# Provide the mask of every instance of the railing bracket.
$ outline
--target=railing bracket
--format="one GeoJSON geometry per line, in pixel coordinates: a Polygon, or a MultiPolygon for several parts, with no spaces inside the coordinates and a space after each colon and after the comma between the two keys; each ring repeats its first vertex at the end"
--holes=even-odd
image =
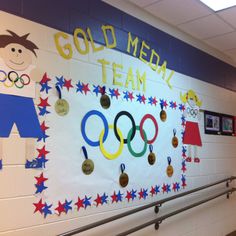
{"type": "Polygon", "coordinates": [[[159,221],[155,223],[155,230],[158,230],[162,221],[159,221]]]}
{"type": "Polygon", "coordinates": [[[157,215],[159,212],[159,210],[161,206],[161,204],[159,204],[155,206],[154,210],[157,215]]]}

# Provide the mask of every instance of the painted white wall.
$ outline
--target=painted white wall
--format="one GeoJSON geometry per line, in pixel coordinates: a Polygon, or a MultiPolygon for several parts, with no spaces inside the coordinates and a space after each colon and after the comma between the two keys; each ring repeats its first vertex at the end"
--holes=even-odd
{"type": "MultiPolygon", "coordinates": [[[[37,170],[25,170],[24,165],[27,151],[28,151],[24,140],[19,138],[16,128],[14,129],[10,139],[4,141],[2,147],[2,156],[4,160],[4,168],[0,173],[0,235],[9,236],[28,236],[55,235],[119,213],[125,210],[117,210],[81,217],[75,212],[71,212],[66,215],[58,216],[54,215],[44,219],[42,215],[38,214],[33,214],[34,209],[32,204],[35,202],[34,189],[35,180],[33,176],[38,176],[41,172],[37,170]]],[[[192,236],[202,235],[211,236],[222,236],[236,229],[236,198],[234,194],[228,201],[223,197],[167,220],[162,223],[158,232],[151,226],[133,235],[159,235],[163,236],[167,235],[192,236]]],[[[203,146],[199,154],[201,157],[201,163],[197,165],[192,163],[187,164],[188,189],[203,185],[231,175],[236,175],[236,137],[212,136],[203,134],[203,119],[201,119],[201,129],[203,146]]],[[[186,77],[181,81],[177,79],[174,83],[174,89],[184,91],[188,89],[193,88],[204,102],[203,109],[211,110],[234,115],[236,112],[235,101],[236,103],[236,93],[187,77],[186,77]]],[[[128,217],[81,234],[82,235],[113,235],[131,227],[155,218],[156,216],[152,208],[143,212],[128,217]]],[[[177,206],[179,207],[213,193],[213,190],[204,191],[204,195],[198,194],[192,197],[187,197],[162,206],[160,215],[166,213],[177,206]]],[[[44,29],[43,40],[44,47],[41,54],[47,54],[51,56],[55,56],[54,48],[47,39],[50,31],[47,27],[39,26],[44,29]]],[[[75,58],[74,63],[79,60],[92,68],[96,66],[92,57],[88,56],[89,57],[75,58]]],[[[58,60],[55,58],[54,62],[58,67],[65,66],[66,61],[58,60]]],[[[122,65],[127,63],[127,55],[123,55],[119,53],[122,65]]],[[[24,27],[28,27],[33,31],[32,23],[28,21],[24,21],[24,27]]],[[[7,22],[14,28],[19,26],[14,26],[13,22],[7,22]]],[[[50,65],[46,65],[46,69],[50,70],[50,65]]],[[[164,82],[157,82],[161,87],[164,82]]],[[[159,199],[158,195],[153,201],[159,199]]],[[[221,185],[220,189],[225,186],[221,185]]]]}

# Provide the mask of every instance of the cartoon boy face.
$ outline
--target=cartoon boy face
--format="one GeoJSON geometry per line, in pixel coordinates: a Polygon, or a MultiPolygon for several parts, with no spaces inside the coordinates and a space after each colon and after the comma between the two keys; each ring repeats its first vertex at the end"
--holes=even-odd
{"type": "Polygon", "coordinates": [[[9,30],[6,31],[11,34],[9,35],[0,35],[0,56],[8,67],[14,70],[22,71],[28,68],[31,64],[33,55],[37,57],[35,50],[35,49],[39,49],[38,48],[34,43],[27,39],[28,35],[30,34],[26,34],[22,36],[20,36],[13,32],[9,30]]]}
{"type": "Polygon", "coordinates": [[[3,48],[0,49],[0,54],[6,65],[12,69],[21,71],[27,69],[30,64],[31,66],[32,60],[32,53],[27,49],[23,46],[19,44],[15,43],[11,43],[9,44],[3,48]]]}

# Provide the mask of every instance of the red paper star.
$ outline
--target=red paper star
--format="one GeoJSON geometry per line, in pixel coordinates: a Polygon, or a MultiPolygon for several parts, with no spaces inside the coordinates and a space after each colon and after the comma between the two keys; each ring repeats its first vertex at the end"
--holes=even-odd
{"type": "Polygon", "coordinates": [[[115,190],[113,195],[111,195],[112,200],[112,203],[117,202],[117,196],[115,190]]]}
{"type": "Polygon", "coordinates": [[[177,107],[177,106],[176,102],[173,102],[173,108],[176,109],[177,107]]]}
{"type": "Polygon", "coordinates": [[[38,210],[41,214],[42,212],[42,208],[46,205],[42,203],[42,199],[39,199],[41,200],[37,203],[33,203],[35,207],[34,213],[36,213],[38,210]]]}
{"type": "Polygon", "coordinates": [[[144,95],[142,95],[141,99],[144,104],[145,104],[146,99],[144,95]]]}
{"type": "Polygon", "coordinates": [[[102,197],[98,194],[97,193],[97,197],[94,201],[96,202],[96,207],[98,207],[100,203],[102,206],[102,197]]]}
{"type": "Polygon", "coordinates": [[[39,102],[38,106],[42,107],[46,107],[51,105],[48,103],[48,97],[45,99],[44,99],[40,97],[40,104],[39,102]]]}
{"type": "Polygon", "coordinates": [[[181,171],[182,170],[184,173],[187,169],[186,168],[186,165],[182,165],[181,171]]]}
{"type": "Polygon", "coordinates": [[[177,183],[174,183],[172,188],[175,192],[176,190],[177,183]]]}
{"type": "Polygon", "coordinates": [[[156,194],[155,188],[152,186],[150,192],[152,196],[156,194]]]}
{"type": "Polygon", "coordinates": [[[46,158],[46,155],[49,153],[51,153],[45,149],[45,144],[41,149],[37,149],[37,150],[39,154],[38,153],[38,158],[42,157],[46,158]]]}
{"type": "Polygon", "coordinates": [[[168,105],[167,101],[164,101],[163,104],[163,105],[166,109],[168,105]]]}
{"type": "Polygon", "coordinates": [[[129,92],[128,95],[130,100],[132,101],[134,99],[133,92],[129,92]]]}
{"type": "Polygon", "coordinates": [[[45,122],[44,120],[40,126],[43,132],[45,132],[49,127],[48,128],[45,124],[45,122]]]}
{"type": "Polygon", "coordinates": [[[47,78],[47,73],[44,73],[43,77],[40,82],[40,84],[43,84],[49,82],[47,81],[51,81],[51,80],[48,76],[47,78]]]}
{"type": "Polygon", "coordinates": [[[152,101],[152,105],[153,103],[156,107],[157,103],[157,100],[155,96],[152,101]]]}
{"type": "Polygon", "coordinates": [[[142,199],[144,197],[142,188],[139,193],[138,191],[139,197],[139,199],[142,199]]]}
{"type": "Polygon", "coordinates": [[[105,89],[106,91],[105,87],[103,87],[99,86],[99,91],[103,96],[105,93],[105,89]]]}
{"type": "Polygon", "coordinates": [[[120,95],[120,94],[118,90],[119,89],[114,89],[114,93],[116,97],[117,100],[118,98],[120,95]]]}
{"type": "Polygon", "coordinates": [[[42,175],[44,174],[42,172],[41,175],[39,177],[35,177],[35,178],[37,181],[36,185],[40,185],[44,182],[48,180],[48,178],[46,178],[42,175]]]}
{"type": "Polygon", "coordinates": [[[54,209],[57,211],[58,211],[59,217],[63,211],[64,212],[65,212],[65,208],[64,207],[65,203],[62,204],[59,200],[58,203],[58,207],[54,209]]]}
{"type": "Polygon", "coordinates": [[[63,86],[67,88],[68,92],[70,88],[73,88],[73,85],[71,83],[71,78],[70,80],[66,80],[66,78],[64,81],[64,85],[63,86]]]}
{"type": "Polygon", "coordinates": [[[125,199],[126,197],[129,203],[130,199],[132,199],[132,196],[130,191],[127,191],[127,193],[125,197],[125,199]]]}
{"type": "Polygon", "coordinates": [[[167,185],[163,184],[162,189],[163,193],[167,192],[167,185]]]}
{"type": "Polygon", "coordinates": [[[89,84],[86,84],[82,83],[83,88],[82,89],[84,92],[86,96],[87,94],[87,92],[90,91],[89,86],[88,88],[89,84]]]}
{"type": "Polygon", "coordinates": [[[182,187],[185,188],[187,186],[186,181],[182,181],[182,187]]]}
{"type": "Polygon", "coordinates": [[[84,199],[80,199],[78,196],[78,200],[75,204],[77,207],[78,212],[80,209],[80,208],[84,208],[84,199]]]}

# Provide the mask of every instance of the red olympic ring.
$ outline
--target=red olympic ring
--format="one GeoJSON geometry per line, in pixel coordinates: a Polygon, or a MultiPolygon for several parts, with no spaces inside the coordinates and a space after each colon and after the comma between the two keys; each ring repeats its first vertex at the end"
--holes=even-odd
{"type": "Polygon", "coordinates": [[[156,119],[151,114],[147,114],[145,115],[144,115],[140,123],[140,134],[143,140],[145,140],[144,132],[143,127],[144,123],[147,119],[151,119],[153,121],[155,128],[155,134],[153,138],[147,141],[148,144],[152,144],[156,139],[158,134],[158,125],[156,119]]]}

